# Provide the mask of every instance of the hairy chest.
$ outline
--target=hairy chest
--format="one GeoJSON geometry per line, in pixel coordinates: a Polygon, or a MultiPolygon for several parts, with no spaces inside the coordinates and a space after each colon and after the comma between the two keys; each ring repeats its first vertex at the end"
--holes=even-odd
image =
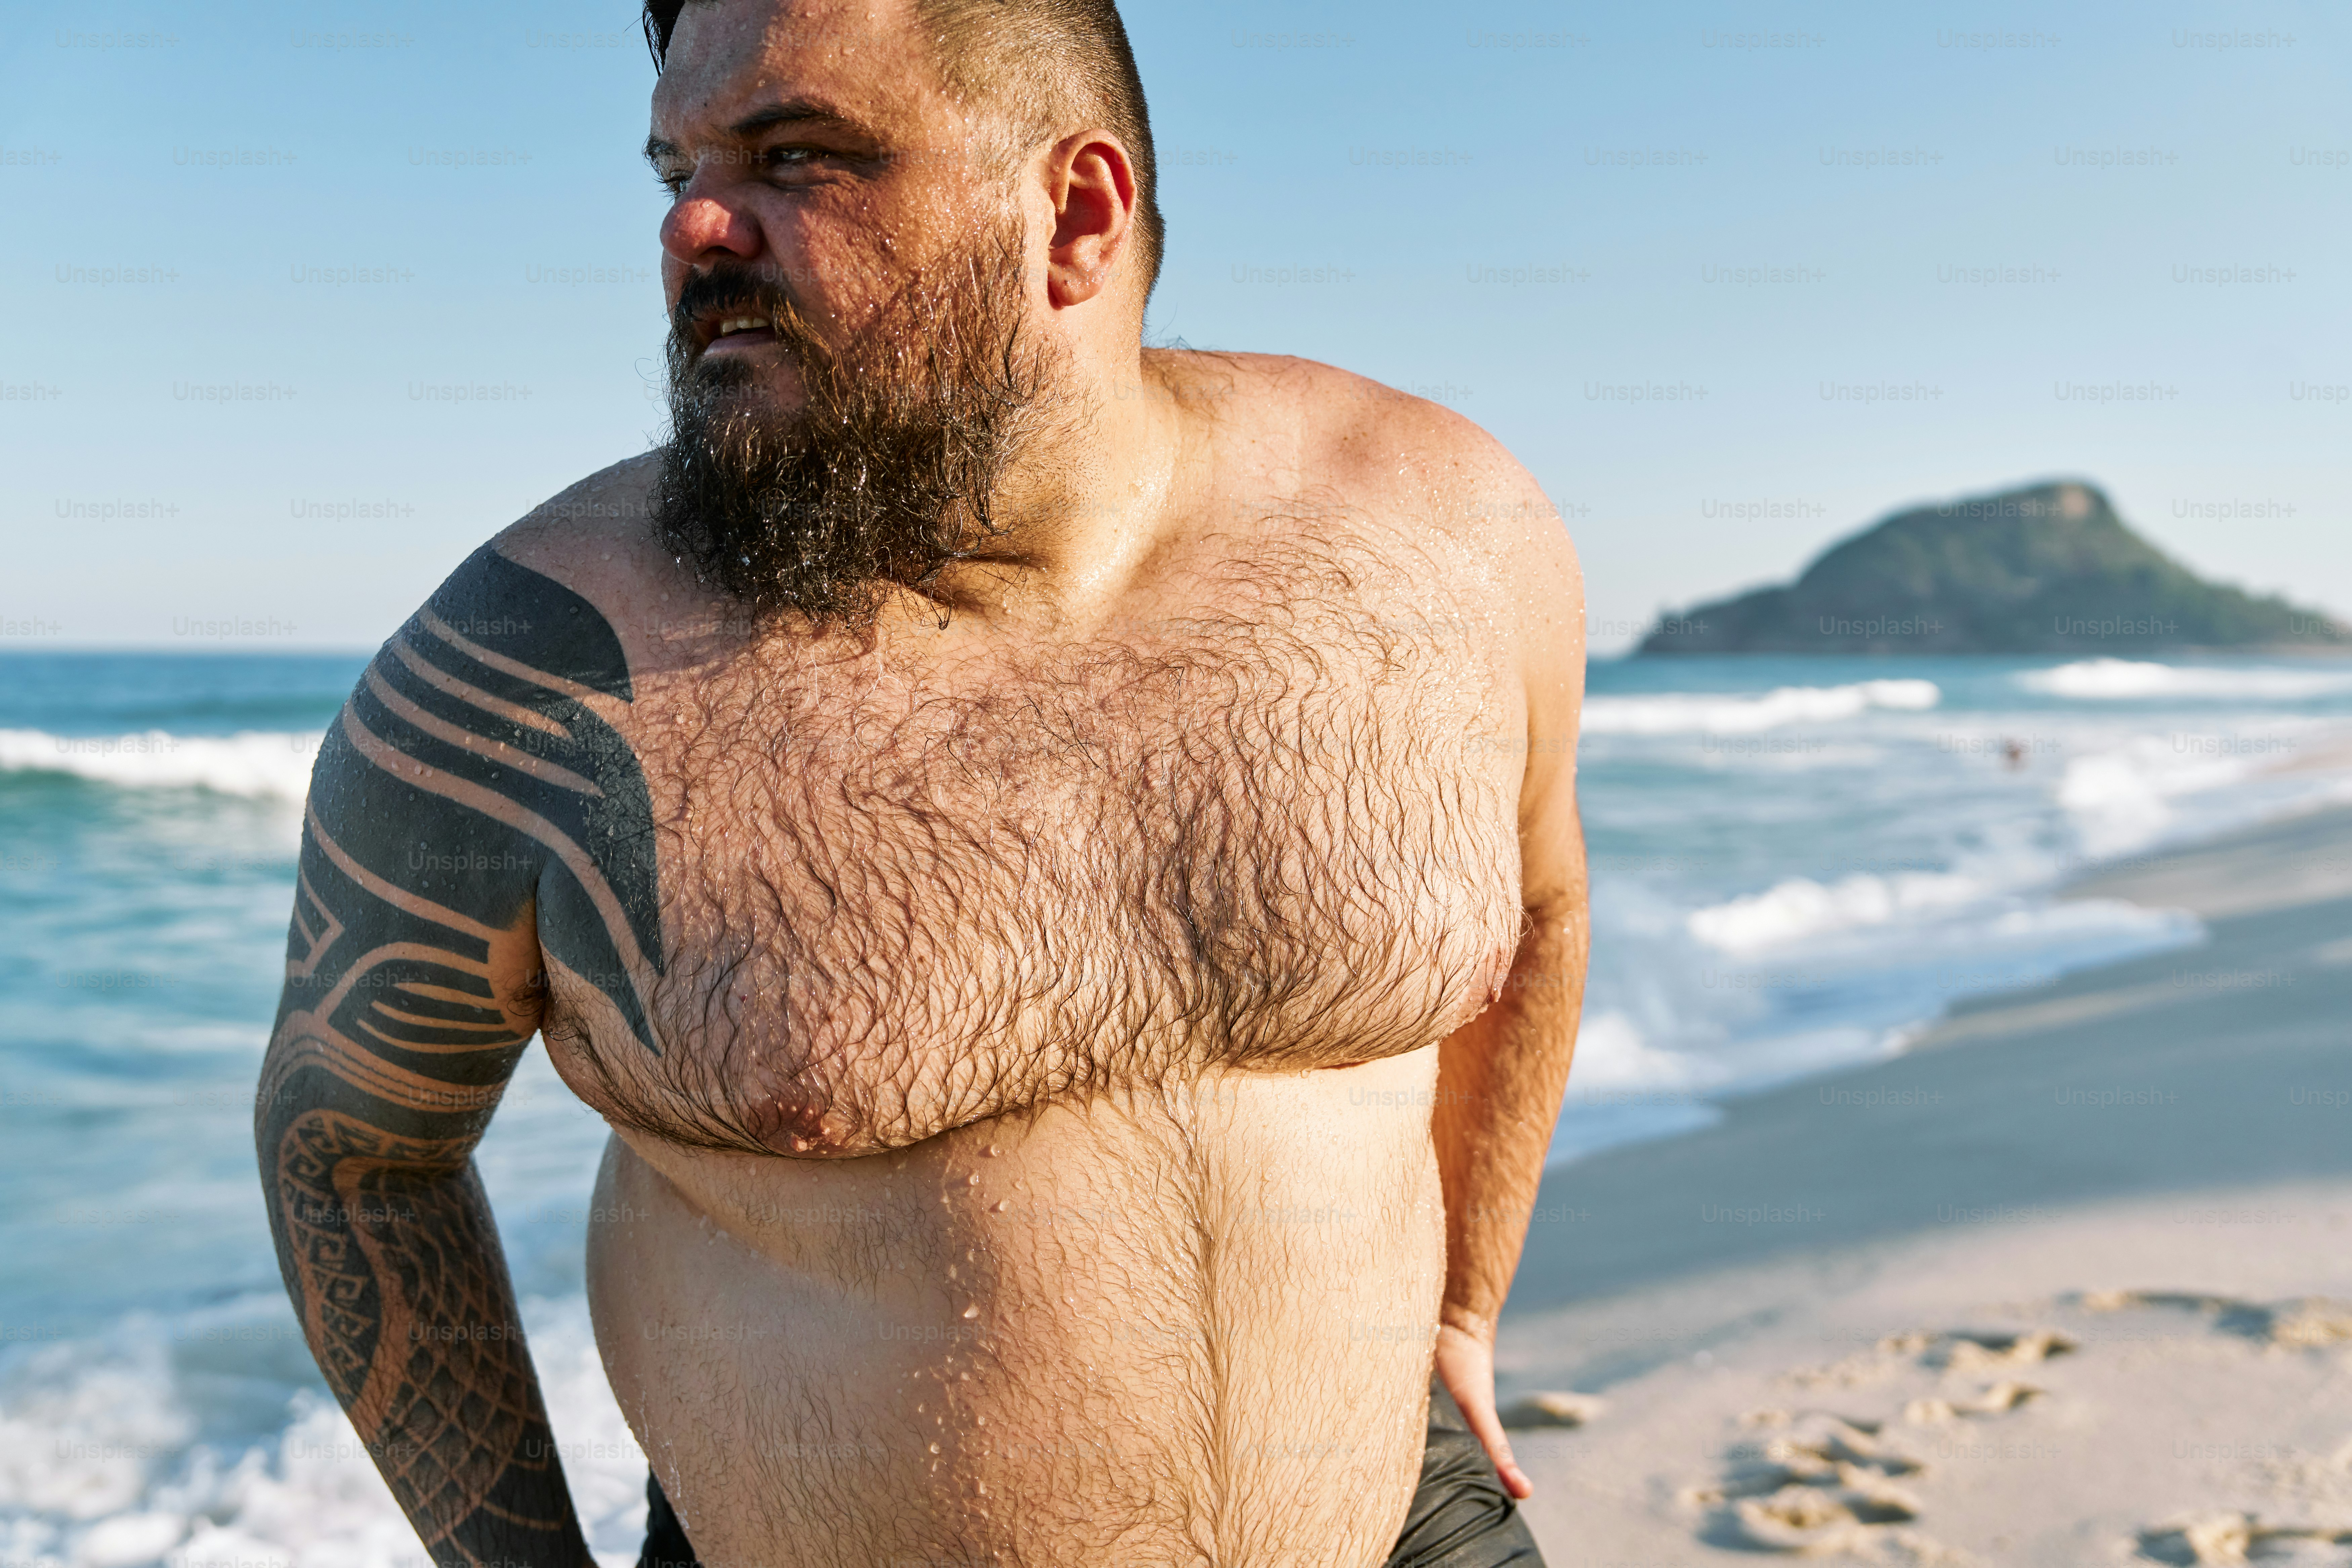
{"type": "Polygon", "coordinates": [[[662,908],[659,973],[643,986],[656,1057],[582,1012],[571,1034],[602,1077],[602,1110],[671,1138],[723,1148],[846,1152],[888,1147],[1048,1099],[1224,1068],[1294,1070],[1387,1057],[1426,1045],[1476,1014],[1506,971],[1519,921],[1513,748],[1497,743],[1516,696],[1460,622],[1343,612],[1290,619],[1164,621],[1080,647],[982,658],[911,677],[864,661],[768,664],[645,689],[630,718],[650,797],[662,908]]]}

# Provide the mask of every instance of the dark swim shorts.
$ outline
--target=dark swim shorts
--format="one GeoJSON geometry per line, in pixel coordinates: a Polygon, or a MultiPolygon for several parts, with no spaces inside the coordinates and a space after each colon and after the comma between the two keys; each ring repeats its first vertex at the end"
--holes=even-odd
{"type": "MultiPolygon", "coordinates": [[[[1467,1431],[1451,1400],[1441,1391],[1433,1391],[1422,1472],[1403,1531],[1383,1568],[1543,1568],[1543,1560],[1525,1523],[1477,1440],[1467,1431]]],[[[698,1568],[694,1551],[656,1480],[648,1477],[648,1532],[637,1568],[698,1568]]]]}

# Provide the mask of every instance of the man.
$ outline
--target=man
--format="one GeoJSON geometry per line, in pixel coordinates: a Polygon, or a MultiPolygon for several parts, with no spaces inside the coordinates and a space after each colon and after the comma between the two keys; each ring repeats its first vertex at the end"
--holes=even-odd
{"type": "Polygon", "coordinates": [[[478,551],[383,650],[329,735],[310,798],[284,1002],[265,1070],[257,1139],[285,1278],[326,1376],[437,1563],[581,1564],[586,1558],[470,1153],[520,1052],[537,1033],[568,1083],[614,1125],[590,1235],[590,1296],[611,1383],[656,1469],[647,1562],[727,1564],[1534,1563],[1509,1496],[1528,1493],[1495,1415],[1491,1347],[1569,1064],[1586,950],[1582,863],[1571,776],[1581,672],[1580,583],[1543,495],[1491,440],[1444,411],[1301,361],[1142,349],[1139,326],[1162,242],[1141,89],[1110,0],[668,0],[647,16],[661,72],[648,153],[674,198],[661,234],[673,317],[671,442],[589,479],[478,551]]]}

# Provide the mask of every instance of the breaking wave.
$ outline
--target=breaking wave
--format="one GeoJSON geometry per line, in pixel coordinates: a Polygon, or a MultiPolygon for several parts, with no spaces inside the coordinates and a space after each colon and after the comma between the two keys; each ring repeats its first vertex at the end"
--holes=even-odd
{"type": "Polygon", "coordinates": [[[1833,687],[1782,687],[1759,695],[1675,694],[1590,698],[1584,707],[1581,728],[1584,733],[1652,735],[1693,733],[1723,734],[1756,733],[1791,723],[1829,721],[1853,717],[1874,709],[1924,710],[1937,707],[1942,693],[1933,681],[1916,679],[1877,679],[1833,687]]]}
{"type": "Polygon", "coordinates": [[[299,801],[307,794],[311,768],[323,737],[318,732],[247,731],[226,736],[184,736],[159,730],[117,736],[62,736],[33,730],[0,730],[0,773],[44,773],[64,774],[96,783],[131,789],[202,789],[232,795],[299,801]]]}
{"type": "Polygon", "coordinates": [[[2352,671],[2187,667],[2103,658],[2018,674],[2017,684],[2037,693],[2085,700],[2273,699],[2291,700],[2352,690],[2352,671]]]}

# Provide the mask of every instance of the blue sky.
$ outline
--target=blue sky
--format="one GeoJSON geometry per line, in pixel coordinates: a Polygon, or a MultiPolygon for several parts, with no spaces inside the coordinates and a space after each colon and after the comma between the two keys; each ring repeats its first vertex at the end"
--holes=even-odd
{"type": "MultiPolygon", "coordinates": [[[[1155,340],[1321,358],[1449,404],[1499,436],[1559,504],[1586,559],[1596,649],[1621,647],[1658,608],[1790,574],[1820,545],[1904,503],[2063,473],[2102,482],[2135,524],[2203,571],[2352,612],[2352,14],[2339,5],[1711,4],[1433,5],[1187,3],[1128,7],[1162,151],[1171,253],[1149,327],[1155,340]]],[[[472,545],[573,479],[646,447],[658,428],[657,191],[638,157],[652,71],[625,8],[156,5],[13,9],[0,29],[0,268],[10,326],[0,338],[1,645],[373,647],[472,545]]]]}

